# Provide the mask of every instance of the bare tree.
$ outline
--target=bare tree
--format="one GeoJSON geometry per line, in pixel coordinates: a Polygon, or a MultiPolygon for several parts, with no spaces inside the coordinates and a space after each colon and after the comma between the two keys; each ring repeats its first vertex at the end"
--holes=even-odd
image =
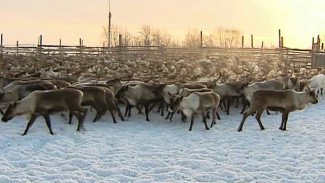
{"type": "MultiPolygon", "coordinates": [[[[133,35],[125,28],[124,29],[119,26],[114,26],[114,24],[111,28],[111,45],[113,46],[117,46],[119,43],[119,34],[123,35],[122,36],[122,41],[123,45],[128,45],[132,44],[133,35]]],[[[107,45],[107,39],[108,41],[107,35],[108,37],[107,31],[107,27],[103,26],[102,29],[102,34],[101,38],[103,41],[104,45],[107,45]]]]}
{"type": "Polygon", "coordinates": [[[186,34],[185,39],[183,44],[185,45],[183,46],[190,47],[199,47],[200,43],[200,38],[199,31],[195,29],[191,29],[193,30],[189,30],[186,34]]]}
{"type": "Polygon", "coordinates": [[[153,32],[153,28],[151,26],[147,25],[143,25],[139,33],[140,33],[140,37],[143,42],[144,45],[146,46],[150,46],[151,44],[153,32]]]}
{"type": "Polygon", "coordinates": [[[217,45],[220,47],[236,47],[240,46],[241,35],[241,31],[238,29],[228,29],[230,28],[225,29],[224,27],[219,26],[214,30],[212,34],[214,34],[214,39],[215,45],[217,45]]]}

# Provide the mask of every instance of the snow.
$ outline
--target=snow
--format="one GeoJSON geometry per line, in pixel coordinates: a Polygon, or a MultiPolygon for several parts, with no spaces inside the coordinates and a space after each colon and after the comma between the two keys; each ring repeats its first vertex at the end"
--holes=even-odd
{"type": "Polygon", "coordinates": [[[294,182],[325,182],[325,120],[323,116],[325,112],[325,101],[315,105],[310,105],[302,112],[294,112],[290,113],[286,132],[278,130],[282,114],[262,115],[262,122],[267,130],[261,131],[254,117],[248,117],[241,133],[237,132],[237,128],[242,117],[239,113],[240,109],[231,108],[231,115],[227,116],[224,111],[220,111],[221,118],[213,128],[207,131],[199,118],[195,120],[192,132],[188,131],[190,124],[181,122],[179,115],[174,115],[174,122],[167,121],[155,111],[149,114],[150,122],[145,122],[145,115],[138,115],[135,108],[131,117],[124,122],[119,120],[117,124],[113,124],[111,118],[108,113],[99,121],[95,123],[91,122],[95,112],[89,113],[84,124],[86,131],[76,132],[77,120],[71,125],[67,124],[67,118],[60,115],[51,116],[54,135],[50,135],[43,118],[38,118],[25,137],[21,135],[26,125],[26,120],[23,116],[15,118],[7,123],[0,123],[0,182],[10,183],[29,182],[63,182],[67,183],[80,182],[90,183],[95,182],[134,182],[138,183],[155,182],[294,182]]]}

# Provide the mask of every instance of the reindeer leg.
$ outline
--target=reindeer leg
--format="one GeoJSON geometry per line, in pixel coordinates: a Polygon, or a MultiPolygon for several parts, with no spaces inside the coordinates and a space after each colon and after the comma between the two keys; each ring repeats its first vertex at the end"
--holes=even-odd
{"type": "Polygon", "coordinates": [[[210,113],[209,110],[206,114],[206,119],[210,119],[210,113]]]}
{"type": "Polygon", "coordinates": [[[238,128],[238,132],[242,131],[243,126],[245,121],[249,115],[251,115],[252,112],[248,111],[250,112],[245,112],[243,115],[242,121],[241,122],[238,128]]]}
{"type": "Polygon", "coordinates": [[[110,113],[114,123],[116,123],[116,120],[113,110],[109,110],[110,113]]]}
{"type": "Polygon", "coordinates": [[[286,129],[286,124],[288,117],[288,113],[290,112],[284,111],[282,113],[282,120],[281,125],[279,129],[283,131],[287,130],[286,129]]]}
{"type": "Polygon", "coordinates": [[[184,122],[186,122],[186,118],[187,118],[181,110],[181,116],[182,122],[186,123],[184,122]]]}
{"type": "Polygon", "coordinates": [[[206,113],[204,110],[201,115],[202,115],[203,121],[205,125],[206,130],[210,130],[209,129],[207,125],[206,117],[206,113]]]}
{"type": "Polygon", "coordinates": [[[171,112],[168,111],[166,118],[165,117],[166,120],[169,119],[171,112]]]}
{"type": "Polygon", "coordinates": [[[161,116],[164,116],[164,108],[165,104],[163,100],[160,104],[161,108],[161,116]]]}
{"type": "Polygon", "coordinates": [[[247,104],[247,100],[245,100],[247,99],[243,100],[243,107],[241,112],[239,113],[242,114],[243,114],[246,108],[247,104]]]}
{"type": "Polygon", "coordinates": [[[29,121],[23,134],[22,133],[23,136],[26,135],[29,129],[33,124],[37,117],[37,115],[32,115],[29,121]]]}
{"type": "Polygon", "coordinates": [[[129,106],[128,102],[126,105],[124,117],[128,116],[127,115],[128,110],[129,106]]]}
{"type": "Polygon", "coordinates": [[[99,118],[102,111],[100,107],[97,105],[93,105],[95,106],[91,106],[96,110],[96,115],[94,119],[93,118],[93,122],[96,122],[99,118]]]}
{"type": "MultiPolygon", "coordinates": [[[[139,106],[141,105],[136,105],[137,111],[138,109],[138,114],[143,114],[142,110],[143,106],[144,105],[139,106]]],[[[149,107],[148,108],[149,110],[149,107]]]]}
{"type": "Polygon", "coordinates": [[[227,107],[226,110],[228,116],[229,114],[229,112],[231,103],[231,99],[228,98],[226,101],[227,103],[227,107]]]}
{"type": "Polygon", "coordinates": [[[257,112],[256,116],[255,117],[259,125],[261,130],[265,130],[264,126],[262,125],[261,118],[260,120],[261,114],[262,114],[264,109],[259,109],[257,112]]]}
{"type": "Polygon", "coordinates": [[[218,115],[220,117],[217,111],[217,108],[215,108],[212,110],[213,118],[213,119],[211,123],[210,128],[212,128],[213,124],[216,124],[216,116],[218,115]]]}
{"type": "MultiPolygon", "coordinates": [[[[161,112],[161,109],[162,107],[163,106],[159,105],[157,111],[157,113],[161,112]]],[[[155,105],[154,103],[152,106],[152,109],[155,105]]],[[[151,109],[150,110],[151,112],[151,109]]]]}
{"type": "Polygon", "coordinates": [[[69,124],[72,124],[72,121],[73,115],[70,111],[69,113],[69,124]]]}
{"type": "Polygon", "coordinates": [[[194,114],[192,114],[191,117],[191,124],[189,130],[190,131],[192,131],[192,127],[194,122],[194,114]]]}
{"type": "Polygon", "coordinates": [[[218,111],[216,113],[218,121],[219,120],[221,119],[219,114],[218,111]]]}
{"type": "Polygon", "coordinates": [[[87,108],[79,108],[81,109],[77,109],[77,111],[72,111],[72,113],[76,116],[78,120],[78,124],[77,131],[81,131],[80,130],[82,127],[84,130],[83,123],[85,118],[87,114],[88,110],[87,108]]]}
{"type": "Polygon", "coordinates": [[[236,106],[234,107],[238,108],[239,106],[239,97],[236,97],[236,106]]]}
{"type": "Polygon", "coordinates": [[[223,100],[224,108],[225,112],[227,112],[227,99],[225,99],[223,100]]]}
{"type": "Polygon", "coordinates": [[[323,88],[320,88],[320,94],[323,95],[323,88]]]}
{"type": "Polygon", "coordinates": [[[52,130],[51,125],[50,118],[48,114],[42,116],[44,117],[44,118],[47,126],[51,135],[55,135],[54,134],[52,130]]]}
{"type": "Polygon", "coordinates": [[[130,105],[128,111],[128,115],[126,116],[130,117],[131,115],[131,111],[133,107],[133,106],[130,105]]]}
{"type": "Polygon", "coordinates": [[[121,120],[124,121],[124,118],[120,109],[116,104],[116,109],[121,120]]]}
{"type": "Polygon", "coordinates": [[[144,105],[145,109],[146,121],[149,121],[148,115],[149,111],[149,108],[148,104],[146,104],[144,105]]]}
{"type": "Polygon", "coordinates": [[[172,112],[170,116],[170,122],[172,122],[174,114],[176,113],[174,112],[172,112]]]}

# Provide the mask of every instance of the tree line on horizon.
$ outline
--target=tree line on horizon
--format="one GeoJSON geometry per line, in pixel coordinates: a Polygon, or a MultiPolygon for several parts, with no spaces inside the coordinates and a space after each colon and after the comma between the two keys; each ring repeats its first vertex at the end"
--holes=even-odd
{"type": "MultiPolygon", "coordinates": [[[[119,35],[122,35],[122,46],[152,46],[187,47],[199,47],[201,43],[200,38],[200,31],[196,29],[191,29],[187,31],[183,39],[178,38],[174,36],[168,31],[155,28],[149,25],[143,25],[138,32],[131,32],[126,28],[117,25],[111,27],[111,46],[119,46],[119,35]]],[[[241,38],[242,34],[241,30],[234,28],[226,28],[219,26],[214,29],[211,33],[203,33],[202,44],[207,47],[224,47],[228,48],[237,47],[241,47],[241,38]]],[[[108,31],[107,27],[102,26],[102,32],[101,39],[103,46],[107,46],[108,38],[108,31]]]]}

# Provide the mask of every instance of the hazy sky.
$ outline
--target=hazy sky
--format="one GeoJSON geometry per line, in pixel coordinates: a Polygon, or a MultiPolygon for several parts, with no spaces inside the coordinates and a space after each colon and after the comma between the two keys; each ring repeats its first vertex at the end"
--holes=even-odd
{"type": "MultiPolygon", "coordinates": [[[[278,46],[277,39],[278,29],[281,28],[284,38],[285,46],[303,48],[310,48],[312,37],[321,34],[321,38],[325,39],[325,0],[111,0],[112,20],[113,24],[128,28],[129,32],[138,32],[140,27],[145,24],[151,25],[155,28],[169,31],[173,35],[182,37],[188,30],[195,28],[204,32],[212,32],[215,27],[222,26],[228,28],[236,28],[241,30],[246,38],[246,46],[250,45],[248,44],[250,34],[254,34],[255,44],[257,47],[263,39],[266,46],[270,47],[271,44],[278,46]]],[[[101,36],[102,32],[102,26],[107,26],[108,16],[108,0],[0,0],[1,8],[0,25],[0,32],[4,34],[4,43],[7,45],[15,44],[18,39],[20,43],[33,44],[37,44],[38,35],[43,34],[43,44],[58,44],[61,37],[63,44],[78,44],[80,36],[84,39],[84,45],[97,46],[102,44],[101,36]]]]}

